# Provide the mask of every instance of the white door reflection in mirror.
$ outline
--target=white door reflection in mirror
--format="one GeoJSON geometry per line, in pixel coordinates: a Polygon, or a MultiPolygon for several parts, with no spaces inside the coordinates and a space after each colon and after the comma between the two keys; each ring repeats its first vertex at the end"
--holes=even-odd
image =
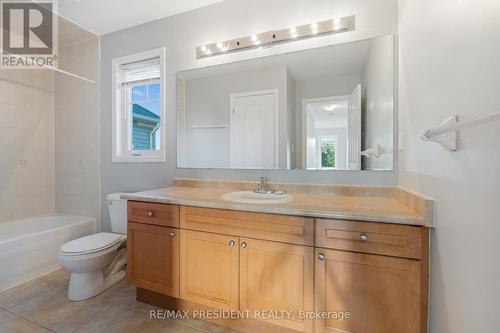
{"type": "Polygon", "coordinates": [[[344,170],[347,168],[348,151],[348,116],[350,96],[334,96],[328,97],[303,100],[303,141],[303,151],[305,155],[303,160],[306,162],[305,168],[309,170],[333,170],[337,169],[344,170]]]}
{"type": "Polygon", "coordinates": [[[278,90],[267,90],[265,91],[247,92],[243,93],[231,94],[230,99],[230,109],[231,147],[230,151],[231,157],[231,167],[243,169],[277,169],[279,164],[278,141],[277,133],[279,129],[278,125],[279,118],[277,104],[278,90]]]}
{"type": "Polygon", "coordinates": [[[361,88],[361,84],[358,84],[349,98],[348,117],[348,170],[361,170],[361,154],[360,156],[361,148],[361,111],[362,113],[361,104],[362,93],[361,88]]]}

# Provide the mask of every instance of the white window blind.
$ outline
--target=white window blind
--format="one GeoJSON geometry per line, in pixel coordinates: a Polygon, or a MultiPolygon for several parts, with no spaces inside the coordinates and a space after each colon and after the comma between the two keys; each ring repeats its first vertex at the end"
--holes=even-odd
{"type": "Polygon", "coordinates": [[[142,61],[124,64],[120,65],[120,69],[122,73],[122,84],[126,85],[131,83],[143,81],[156,80],[160,78],[160,57],[142,61]]]}

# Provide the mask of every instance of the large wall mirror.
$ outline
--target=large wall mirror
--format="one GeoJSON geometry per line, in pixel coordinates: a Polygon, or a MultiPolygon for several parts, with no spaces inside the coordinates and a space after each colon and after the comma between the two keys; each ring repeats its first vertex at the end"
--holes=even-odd
{"type": "Polygon", "coordinates": [[[394,36],[390,35],[377,38],[335,45],[181,72],[177,76],[177,106],[178,168],[287,169],[326,170],[393,170],[394,66],[394,36]]]}

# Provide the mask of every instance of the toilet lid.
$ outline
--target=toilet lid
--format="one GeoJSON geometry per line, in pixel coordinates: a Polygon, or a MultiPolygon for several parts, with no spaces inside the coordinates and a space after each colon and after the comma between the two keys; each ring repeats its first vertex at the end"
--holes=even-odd
{"type": "Polygon", "coordinates": [[[120,234],[102,232],[86,236],[73,240],[65,244],[61,248],[61,252],[68,254],[79,254],[96,252],[102,250],[106,249],[122,241],[124,236],[120,234]]]}

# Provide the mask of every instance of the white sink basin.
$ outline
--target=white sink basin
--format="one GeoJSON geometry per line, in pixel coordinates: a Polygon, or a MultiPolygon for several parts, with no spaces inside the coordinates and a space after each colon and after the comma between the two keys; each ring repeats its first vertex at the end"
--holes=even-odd
{"type": "Polygon", "coordinates": [[[292,196],[284,193],[277,193],[263,194],[257,193],[250,191],[244,191],[240,192],[225,193],[222,197],[223,199],[229,201],[241,203],[263,204],[284,203],[294,200],[292,196]]]}

